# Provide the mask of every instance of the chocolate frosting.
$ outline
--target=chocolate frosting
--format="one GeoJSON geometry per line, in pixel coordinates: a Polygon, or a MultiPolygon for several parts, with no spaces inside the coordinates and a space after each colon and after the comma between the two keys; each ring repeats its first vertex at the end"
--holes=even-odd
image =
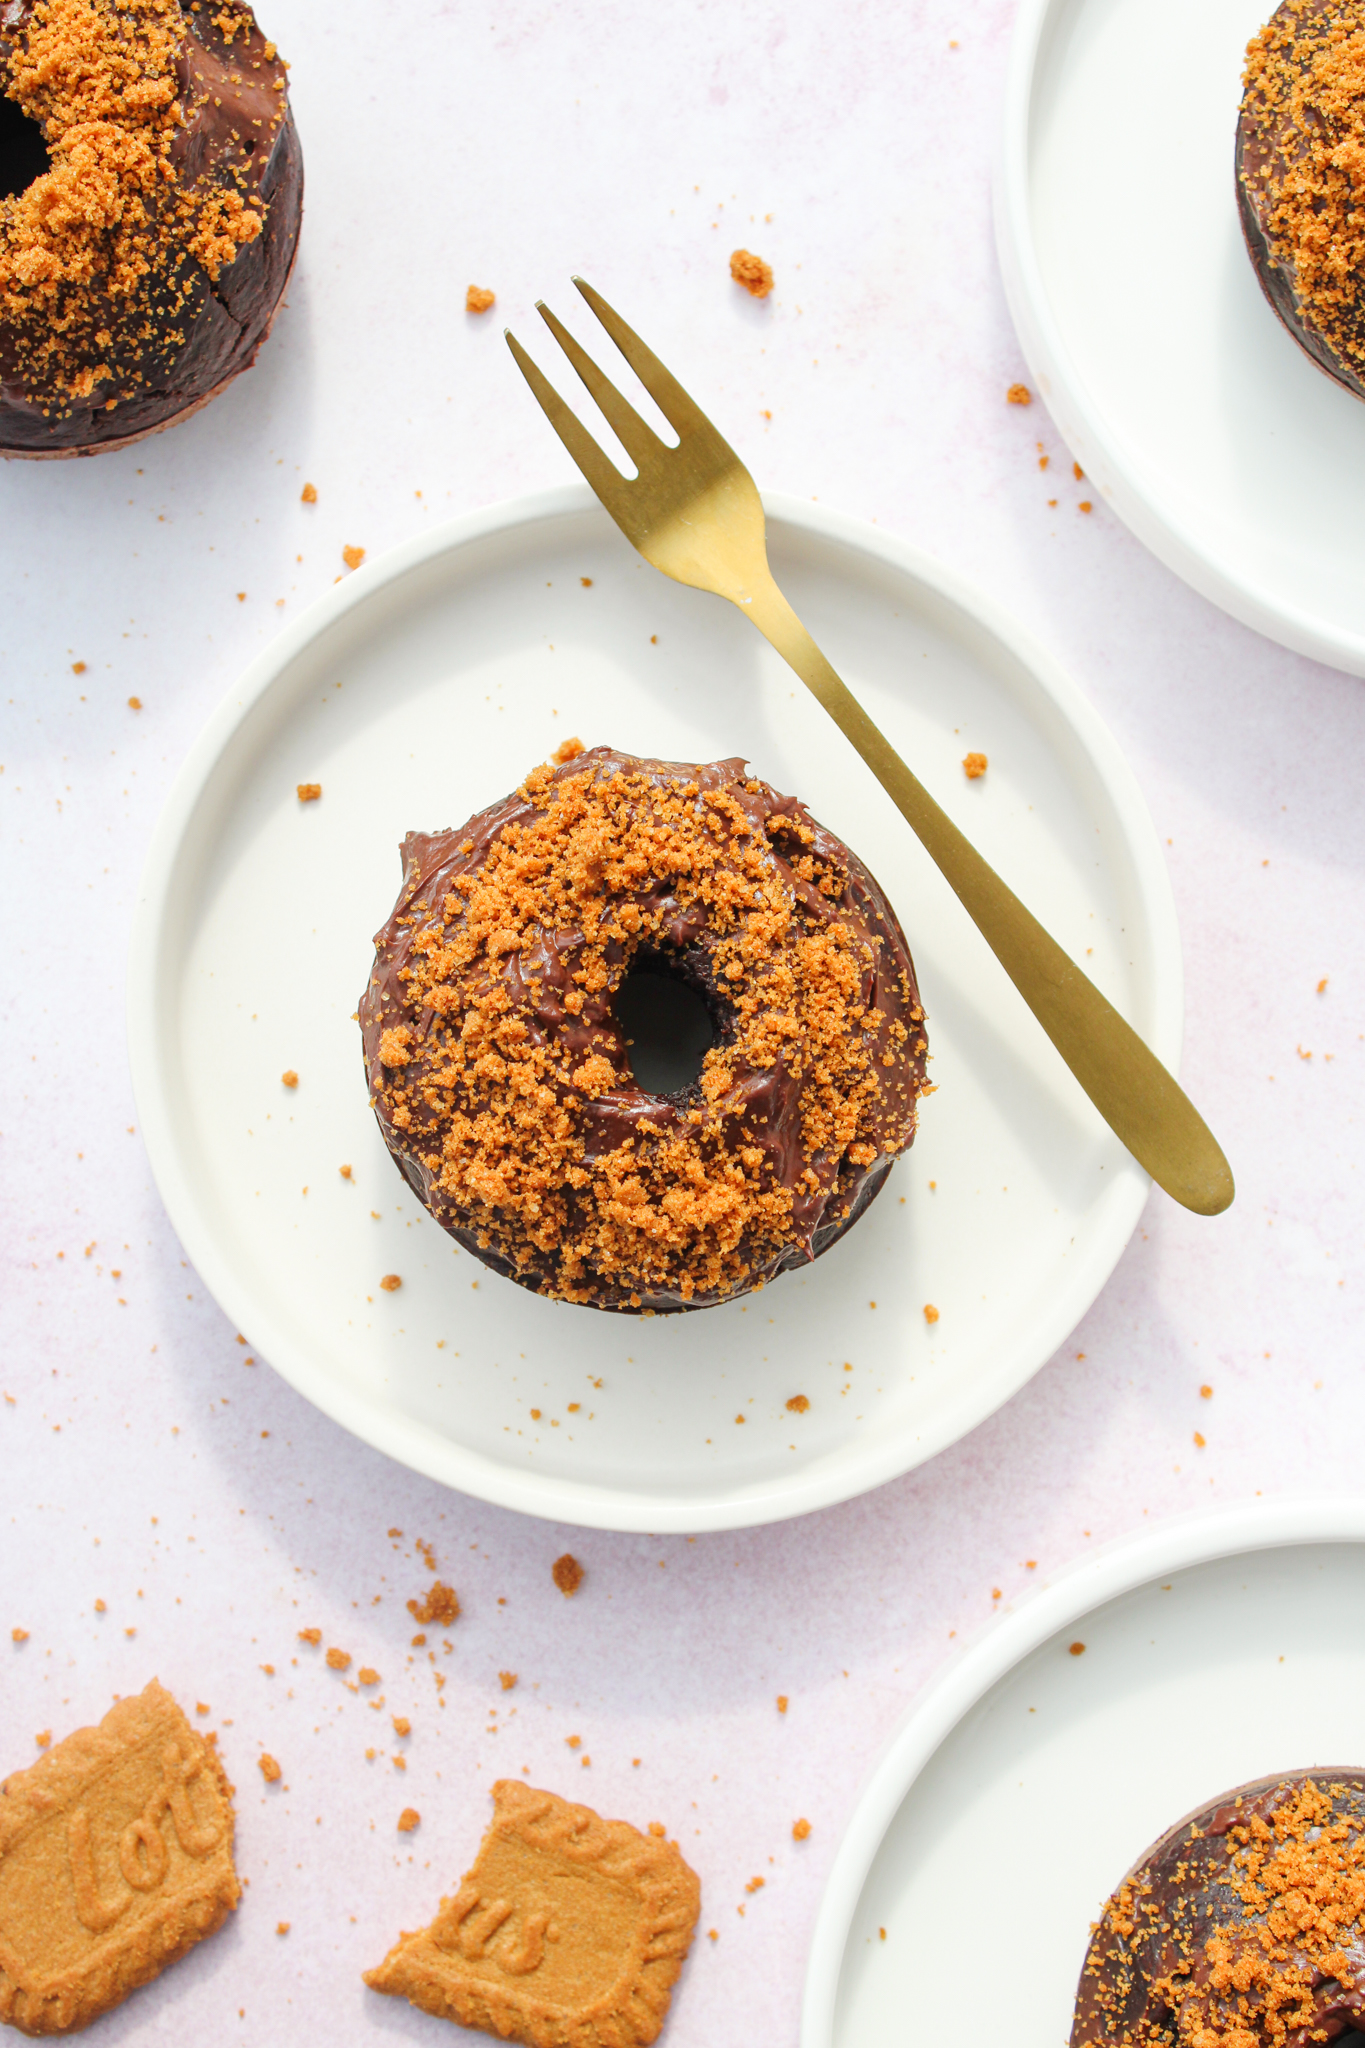
{"type": "MultiPolygon", "coordinates": [[[[552,782],[583,774],[643,776],[660,789],[694,783],[700,792],[722,791],[743,809],[760,841],[766,836],[772,870],[812,928],[837,919],[855,936],[865,966],[860,998],[863,1021],[848,1027],[868,1046],[880,1085],[867,1129],[866,1162],[803,1149],[803,1103],[813,1076],[799,1046],[764,1070],[740,1070],[724,1105],[724,1143],[760,1149],[765,1180],[792,1196],[786,1242],[757,1252],[745,1284],[720,1290],[635,1289],[599,1275],[590,1285],[593,1306],[633,1312],[683,1310],[730,1298],[822,1255],[866,1210],[915,1132],[917,1097],[925,1090],[927,1047],[913,964],[903,931],[881,888],[861,861],[798,802],[746,777],[741,757],[700,765],[640,760],[601,746],[558,768],[552,782]],[[804,855],[838,873],[843,888],[832,898],[795,871],[804,855]]],[[[439,1183],[440,1114],[419,1115],[405,1130],[397,1127],[380,1047],[385,1031],[404,1020],[416,1035],[416,1064],[403,1069],[412,1102],[440,1058],[429,1011],[414,1013],[404,977],[460,877],[479,872],[502,832],[535,816],[539,798],[518,792],[478,814],[457,830],[408,835],[402,846],[403,885],[394,913],[375,938],[376,959],[359,1011],[367,1073],[380,1131],[414,1192],[448,1232],[492,1268],[536,1291],[559,1294],[554,1258],[528,1258],[524,1244],[503,1241],[439,1183]]],[[[630,962],[618,946],[612,986],[569,1009],[583,940],[581,931],[538,931],[532,944],[503,956],[499,967],[512,1003],[537,1044],[550,1045],[575,1065],[599,1053],[613,1068],[613,1085],[576,1108],[586,1160],[600,1159],[634,1137],[683,1132],[703,1097],[695,1086],[679,1096],[652,1096],[636,1085],[613,1005],[630,962]]],[[[668,881],[649,875],[632,895],[641,910],[656,915],[658,933],[646,962],[686,981],[707,1003],[718,1044],[735,1040],[735,1004],[716,972],[716,940],[700,903],[679,904],[668,881]]]]}
{"type": "MultiPolygon", "coordinates": [[[[185,33],[176,62],[176,83],[186,122],[173,139],[169,159],[182,185],[216,183],[264,214],[264,229],[212,280],[200,264],[192,263],[188,301],[172,310],[152,293],[145,308],[151,336],[131,348],[104,350],[119,400],[107,410],[108,384],[97,386],[93,396],[54,403],[49,395],[27,390],[16,356],[15,337],[0,314],[0,455],[38,458],[89,454],[129,444],[198,410],[255,361],[287,286],[297,251],[304,183],[302,152],[286,95],[287,70],[242,0],[233,0],[240,25],[230,43],[210,6],[183,10],[185,33]]],[[[21,45],[37,0],[0,0],[0,90],[5,89],[11,52],[21,45]]]]}
{"type": "MultiPolygon", "coordinates": [[[[1243,99],[1236,130],[1235,179],[1239,220],[1248,254],[1265,297],[1284,327],[1318,368],[1357,397],[1365,398],[1365,382],[1320,326],[1298,293],[1294,266],[1275,256],[1269,222],[1280,184],[1301,150],[1301,140],[1286,119],[1268,120],[1248,93],[1243,99]]],[[[1298,21],[1339,14],[1338,0],[1284,0],[1271,19],[1273,23],[1289,16],[1298,21]]],[[[1360,302],[1365,308],[1365,279],[1360,280],[1360,302]]]]}
{"type": "MultiPolygon", "coordinates": [[[[1365,1773],[1356,1767],[1326,1767],[1261,1779],[1226,1793],[1174,1825],[1133,1867],[1094,1928],[1078,1990],[1070,2048],[1183,2048],[1194,2040],[1259,2039],[1261,2035],[1227,2033],[1231,2018],[1210,1985],[1205,1943],[1216,1934],[1226,1937],[1234,1957],[1242,1945],[1261,1959],[1265,1914],[1252,1912],[1229,1880],[1230,1831],[1256,1819],[1267,1820],[1285,1800],[1310,1783],[1330,1798],[1333,1820],[1347,1823],[1353,1834],[1365,1829],[1365,1773]],[[1188,1958],[1194,1966],[1178,1977],[1182,2010],[1175,2012],[1159,1988],[1188,1958]]],[[[1339,1946],[1340,1975],[1329,1977],[1291,1943],[1285,1949],[1287,1967],[1303,1970],[1312,1986],[1313,2020],[1274,2037],[1279,2048],[1306,2048],[1365,2033],[1365,1941],[1358,1926],[1342,1930],[1339,1946]]]]}

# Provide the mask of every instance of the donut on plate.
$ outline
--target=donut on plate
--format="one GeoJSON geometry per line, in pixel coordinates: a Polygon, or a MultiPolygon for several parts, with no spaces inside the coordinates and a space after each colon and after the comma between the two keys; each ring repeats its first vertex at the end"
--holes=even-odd
{"type": "Polygon", "coordinates": [[[1237,196],[1244,239],[1265,295],[1285,327],[1318,367],[1358,397],[1365,397],[1365,8],[1335,0],[1286,0],[1248,46],[1236,145],[1237,196]]]}
{"type": "Polygon", "coordinates": [[[359,1014],[372,1101],[384,1139],[414,1191],[446,1230],[497,1272],[554,1299],[633,1313],[694,1309],[732,1299],[825,1252],[864,1212],[915,1135],[918,1098],[927,1091],[925,1025],[910,954],[896,916],[865,866],[795,800],[748,776],[740,758],[700,766],[638,759],[601,747],[530,774],[518,791],[455,830],[405,839],[402,894],[382,931],[359,1014]],[[705,1049],[693,1077],[669,1093],[649,1093],[634,1077],[628,1023],[640,978],[680,982],[703,1002],[705,1049]]]}
{"type": "Polygon", "coordinates": [[[1170,1828],[1121,1883],[1094,1927],[1078,1991],[1070,2048],[1303,2048],[1365,2033],[1365,1774],[1355,1768],[1323,1768],[1254,1781],[1222,1796],[1170,1828]]]}
{"type": "Polygon", "coordinates": [[[0,455],[34,457],[86,455],[133,442],[197,410],[253,361],[286,287],[297,248],[303,186],[302,155],[289,107],[284,64],[243,0],[0,0],[0,455]]]}

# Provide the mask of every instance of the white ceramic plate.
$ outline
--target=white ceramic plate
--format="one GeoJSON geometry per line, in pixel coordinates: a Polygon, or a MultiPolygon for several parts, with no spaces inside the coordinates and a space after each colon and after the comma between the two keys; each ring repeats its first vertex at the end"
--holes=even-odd
{"type": "Polygon", "coordinates": [[[1207,597],[1279,642],[1354,673],[1365,673],[1365,406],[1313,367],[1265,302],[1242,242],[1236,210],[1233,153],[1245,44],[1274,9],[1266,0],[1022,0],[1010,58],[1002,165],[996,183],[997,236],[1007,296],[1036,385],[1090,480],[1145,544],[1207,597]]]}
{"type": "MultiPolygon", "coordinates": [[[[130,968],[130,1044],[142,1128],[167,1209],[201,1275],[243,1333],[307,1397],[374,1446],[469,1493],[546,1517],[630,1530],[699,1530],[766,1522],[838,1501],[896,1475],[963,1435],[1019,1387],[1064,1339],[1103,1285],[1131,1232],[1149,1185],[1081,1095],[891,805],[805,692],[736,611],[649,570],[582,487],[470,516],[367,565],[276,639],[219,709],[181,771],[147,861],[130,968]],[[937,1085],[912,1154],[853,1233],[813,1267],[742,1303],[645,1322],[544,1301],[496,1277],[454,1247],[408,1193],[369,1113],[353,1011],[401,875],[397,847],[406,830],[459,824],[572,735],[683,761],[740,753],[859,849],[906,923],[924,987],[937,1085]],[[300,781],[323,784],[318,803],[296,801],[300,781]]],[[[1114,743],[1077,690],[976,595],[879,531],[794,502],[771,503],[775,572],[855,690],[949,809],[1169,1064],[1179,1056],[1179,947],[1164,867],[1141,797],[1114,743]],[[969,784],[960,765],[969,748],[990,756],[988,775],[969,784]]]]}
{"type": "Polygon", "coordinates": [[[1166,1828],[1222,1791],[1265,1775],[1316,1765],[1365,1764],[1365,1506],[1343,1502],[1254,1506],[1169,1525],[1097,1555],[990,1628],[920,1696],[863,1792],[830,1874],[808,1961],[801,2048],[930,2048],[965,2036],[1008,2039],[1012,2048],[1058,2048],[1067,2041],[1090,1925],[1116,1883],[1166,1828]]]}

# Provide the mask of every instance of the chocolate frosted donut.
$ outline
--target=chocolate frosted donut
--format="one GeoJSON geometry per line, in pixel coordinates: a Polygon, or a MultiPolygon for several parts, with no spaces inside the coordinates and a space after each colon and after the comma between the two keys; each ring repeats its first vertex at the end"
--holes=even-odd
{"type": "Polygon", "coordinates": [[[1303,2048],[1365,2033],[1365,1772],[1326,1767],[1248,1783],[1179,1822],[1144,1856],[1111,1898],[1094,1930],[1078,1990],[1071,2048],[1303,2048]]]}
{"type": "Polygon", "coordinates": [[[269,329],[294,262],[302,207],[303,161],[287,98],[285,66],[241,0],[0,0],[0,456],[76,456],[128,444],[198,409],[252,362],[269,329]]]}
{"type": "Polygon", "coordinates": [[[1365,12],[1340,0],[1286,0],[1248,46],[1236,147],[1236,188],[1244,238],[1261,286],[1282,323],[1319,368],[1358,397],[1365,397],[1365,12]]]}
{"type": "Polygon", "coordinates": [[[694,1309],[736,1297],[822,1254],[865,1210],[914,1136],[928,1053],[913,964],[896,916],[865,866],[796,801],[747,776],[740,758],[699,766],[633,758],[601,747],[530,775],[518,791],[455,830],[405,839],[402,895],[383,930],[359,1013],[373,1105],[385,1140],[414,1191],[446,1230],[495,1270],[552,1298],[631,1313],[694,1309]],[[628,1033],[644,979],[680,982],[702,1000],[704,1053],[695,1079],[669,1093],[649,1093],[635,1079],[628,1033]]]}

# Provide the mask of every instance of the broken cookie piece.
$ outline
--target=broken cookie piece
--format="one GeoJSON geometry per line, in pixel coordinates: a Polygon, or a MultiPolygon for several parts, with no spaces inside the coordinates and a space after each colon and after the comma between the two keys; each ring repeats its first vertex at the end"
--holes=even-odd
{"type": "Polygon", "coordinates": [[[170,1694],[154,1679],[140,1695],[119,1701],[97,1726],[78,1729],[33,1765],[0,1783],[0,2020],[31,2036],[57,2035],[86,2026],[216,1931],[241,1896],[232,1857],[234,1821],[230,1786],[212,1747],[193,1729],[170,1694]]]}
{"type": "Polygon", "coordinates": [[[658,2036],[694,1932],[700,1904],[700,1883],[673,1844],[519,1782],[503,1780],[492,1786],[495,1813],[472,1868],[426,1930],[404,1934],[379,1967],[364,1976],[371,1989],[401,1996],[428,2013],[536,2048],[647,2048],[658,2036]]]}

